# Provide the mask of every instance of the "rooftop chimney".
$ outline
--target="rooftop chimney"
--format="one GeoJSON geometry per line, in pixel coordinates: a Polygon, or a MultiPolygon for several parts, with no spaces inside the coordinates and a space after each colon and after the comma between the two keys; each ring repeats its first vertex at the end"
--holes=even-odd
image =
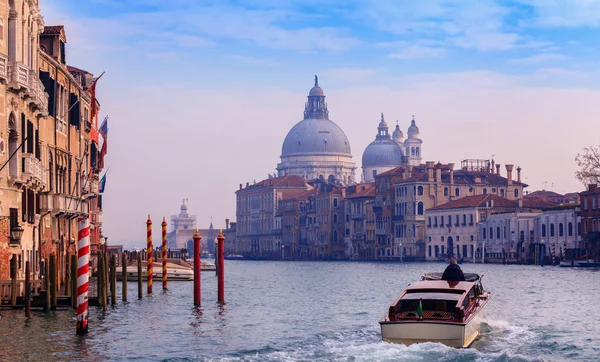
{"type": "Polygon", "coordinates": [[[512,185],[513,181],[512,179],[512,175],[513,165],[511,164],[506,164],[505,167],[506,167],[507,175],[508,185],[512,185]]]}
{"type": "Polygon", "coordinates": [[[441,178],[441,165],[437,164],[439,165],[436,165],[436,174],[435,178],[437,183],[441,183],[442,179],[441,178]]]}
{"type": "Polygon", "coordinates": [[[230,219],[229,221],[229,219],[225,219],[226,225],[226,230],[230,229],[229,228],[230,219]]]}
{"type": "Polygon", "coordinates": [[[428,173],[428,180],[429,182],[433,182],[434,180],[434,172],[433,168],[434,166],[434,162],[430,161],[427,161],[426,164],[427,169],[428,173]]]}
{"type": "Polygon", "coordinates": [[[489,172],[493,173],[494,172],[494,168],[495,162],[492,158],[491,165],[491,171],[489,172]]]}
{"type": "Polygon", "coordinates": [[[518,207],[518,209],[522,209],[523,207],[523,199],[519,198],[517,203],[518,207]]]}
{"type": "Polygon", "coordinates": [[[517,167],[517,182],[519,182],[520,184],[521,180],[521,168],[519,167],[517,167]]]}
{"type": "MultiPolygon", "coordinates": [[[[500,175],[500,172],[501,164],[496,164],[496,174],[499,175],[500,175]]],[[[492,172],[493,174],[493,171],[492,172]]]]}
{"type": "Polygon", "coordinates": [[[450,163],[448,164],[450,171],[450,184],[453,185],[454,183],[454,163],[450,163]]]}
{"type": "Polygon", "coordinates": [[[241,186],[243,186],[241,182],[239,185],[239,187],[240,191],[243,187],[241,186]]]}
{"type": "Polygon", "coordinates": [[[490,208],[493,208],[494,206],[494,201],[492,197],[490,200],[490,208]]]}
{"type": "Polygon", "coordinates": [[[246,183],[246,188],[250,187],[249,186],[249,182],[246,183]]]}

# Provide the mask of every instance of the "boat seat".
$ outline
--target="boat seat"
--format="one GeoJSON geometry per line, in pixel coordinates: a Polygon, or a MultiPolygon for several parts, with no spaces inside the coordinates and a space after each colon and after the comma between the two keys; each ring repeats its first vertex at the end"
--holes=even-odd
{"type": "MultiPolygon", "coordinates": [[[[424,319],[429,319],[448,320],[455,319],[454,313],[443,311],[423,311],[423,315],[422,315],[424,319]]],[[[407,311],[396,314],[396,320],[407,319],[414,319],[418,316],[416,311],[407,311]]]]}

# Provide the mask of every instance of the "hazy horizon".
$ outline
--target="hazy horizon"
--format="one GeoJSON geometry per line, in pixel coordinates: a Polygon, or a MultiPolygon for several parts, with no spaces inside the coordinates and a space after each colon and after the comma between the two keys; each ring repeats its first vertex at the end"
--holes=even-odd
{"type": "Polygon", "coordinates": [[[595,63],[594,36],[600,26],[600,5],[576,0],[563,7],[547,1],[519,0],[506,5],[494,1],[468,2],[431,2],[351,1],[337,6],[335,1],[281,1],[275,5],[264,0],[232,1],[155,0],[145,1],[91,0],[83,4],[76,1],[42,0],[40,4],[46,25],[64,24],[67,38],[67,63],[97,75],[107,71],[98,84],[100,120],[109,115],[107,167],[111,170],[104,195],[103,232],[114,245],[127,241],[126,247],[143,247],[131,242],[145,240],[145,221],[150,212],[158,238],[161,219],[178,213],[182,198],[188,198],[189,213],[197,216],[199,228],[208,228],[211,217],[216,228],[224,227],[226,217],[235,222],[235,192],[241,184],[266,179],[276,168],[286,133],[302,118],[305,100],[316,73],[326,96],[330,116],[347,134],[360,180],[362,151],[375,137],[381,111],[392,129],[397,119],[405,135],[414,113],[423,141],[423,161],[459,162],[466,158],[494,159],[503,166],[508,163],[522,167],[522,177],[530,192],[544,188],[561,193],[581,191],[585,188],[575,177],[575,157],[583,148],[600,143],[596,132],[590,132],[600,110],[600,74],[595,63]]]}

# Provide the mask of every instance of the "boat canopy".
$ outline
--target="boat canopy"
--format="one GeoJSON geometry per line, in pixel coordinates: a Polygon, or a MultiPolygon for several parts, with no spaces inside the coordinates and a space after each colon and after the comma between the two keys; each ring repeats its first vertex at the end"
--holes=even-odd
{"type": "MultiPolygon", "coordinates": [[[[443,273],[439,272],[433,272],[431,273],[427,273],[423,275],[421,279],[424,280],[442,280],[442,277],[443,273]]],[[[465,279],[465,281],[470,282],[475,282],[480,280],[481,278],[479,274],[473,273],[464,273],[465,279]]]]}
{"type": "Polygon", "coordinates": [[[417,300],[421,299],[428,300],[440,300],[457,301],[461,299],[463,294],[450,293],[428,292],[418,292],[416,293],[408,293],[403,296],[401,300],[417,300]]]}

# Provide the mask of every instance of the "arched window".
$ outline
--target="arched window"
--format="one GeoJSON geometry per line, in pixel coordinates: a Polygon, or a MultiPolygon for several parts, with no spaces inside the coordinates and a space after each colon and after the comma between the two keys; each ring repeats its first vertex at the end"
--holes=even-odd
{"type": "Polygon", "coordinates": [[[490,226],[489,231],[490,239],[493,239],[493,228],[491,227],[490,226]]]}
{"type": "Polygon", "coordinates": [[[419,202],[418,205],[418,215],[423,215],[424,213],[424,207],[422,202],[419,202]]]}
{"type": "Polygon", "coordinates": [[[546,237],[546,226],[544,223],[542,226],[542,237],[546,237]]]}
{"type": "Polygon", "coordinates": [[[420,151],[419,147],[416,147],[416,156],[419,157],[420,155],[420,151]]]}
{"type": "Polygon", "coordinates": [[[431,226],[431,218],[429,215],[428,220],[427,227],[430,228],[431,226]]]}
{"type": "Polygon", "coordinates": [[[483,188],[483,193],[484,195],[487,194],[487,188],[483,188]]]}
{"type": "Polygon", "coordinates": [[[555,225],[552,223],[550,226],[550,236],[553,237],[555,236],[555,225]]]}
{"type": "Polygon", "coordinates": [[[460,196],[460,190],[459,188],[455,188],[455,196],[458,197],[460,196]]]}
{"type": "Polygon", "coordinates": [[[570,221],[568,224],[568,236],[573,236],[573,225],[570,221]]]}
{"type": "Polygon", "coordinates": [[[564,227],[562,223],[560,223],[559,226],[559,236],[562,236],[560,237],[564,236],[564,227]]]}
{"type": "Polygon", "coordinates": [[[483,239],[486,239],[486,230],[487,230],[484,226],[482,229],[482,235],[483,239]]]}
{"type": "Polygon", "coordinates": [[[334,231],[333,236],[333,243],[336,243],[337,245],[338,241],[338,232],[336,231],[334,231]]]}
{"type": "Polygon", "coordinates": [[[448,197],[447,196],[449,195],[449,192],[448,187],[445,187],[444,190],[444,196],[448,197]]]}
{"type": "Polygon", "coordinates": [[[52,152],[49,151],[48,159],[49,165],[49,191],[53,191],[54,187],[54,177],[53,179],[54,171],[54,164],[53,159],[52,152]]]}
{"type": "Polygon", "coordinates": [[[496,238],[499,239],[500,239],[500,227],[497,227],[496,234],[496,238]]]}
{"type": "Polygon", "coordinates": [[[423,195],[423,188],[422,186],[418,186],[417,191],[419,196],[423,195]]]}
{"type": "Polygon", "coordinates": [[[518,189],[515,189],[514,192],[514,197],[517,198],[519,197],[519,193],[518,189]]]}
{"type": "Polygon", "coordinates": [[[504,198],[505,196],[505,191],[506,190],[502,189],[500,191],[500,196],[504,198]]]}
{"type": "Polygon", "coordinates": [[[338,222],[338,218],[337,214],[334,214],[333,217],[333,223],[337,223],[338,222]]]}
{"type": "Polygon", "coordinates": [[[411,155],[414,156],[415,156],[415,149],[413,146],[411,149],[411,155]]]}

